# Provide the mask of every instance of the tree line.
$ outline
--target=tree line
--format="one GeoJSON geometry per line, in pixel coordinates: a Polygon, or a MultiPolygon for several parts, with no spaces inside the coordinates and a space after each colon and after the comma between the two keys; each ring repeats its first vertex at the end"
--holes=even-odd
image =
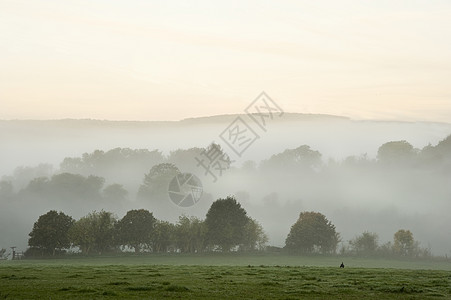
{"type": "Polygon", "coordinates": [[[341,238],[334,225],[322,214],[318,212],[301,212],[297,221],[292,226],[285,242],[285,249],[291,252],[304,253],[339,254],[343,255],[366,256],[383,256],[387,257],[391,256],[408,257],[430,257],[431,253],[429,249],[420,247],[420,243],[414,240],[413,233],[409,230],[401,229],[396,232],[393,237],[393,242],[388,242],[379,246],[379,239],[378,234],[366,231],[346,243],[341,238]],[[341,249],[337,248],[341,242],[341,249]]]}
{"type": "Polygon", "coordinates": [[[204,220],[195,217],[181,216],[175,224],[155,218],[152,213],[145,209],[129,210],[123,218],[118,219],[110,212],[103,211],[91,213],[77,220],[63,213],[52,210],[39,217],[29,235],[29,248],[26,253],[29,256],[53,255],[66,252],[69,248],[76,249],[83,254],[100,254],[124,251],[164,253],[170,252],[195,253],[210,251],[222,251],[227,252],[232,250],[247,251],[263,250],[268,239],[261,225],[255,220],[249,217],[241,204],[232,197],[223,198],[216,200],[209,209],[204,220]]]}
{"type": "MultiPolygon", "coordinates": [[[[109,201],[124,201],[130,192],[123,186],[136,186],[137,199],[160,193],[170,179],[181,171],[202,174],[203,170],[199,169],[195,158],[208,149],[195,147],[188,149],[178,149],[165,156],[158,150],[119,148],[112,149],[108,151],[96,150],[91,153],[85,153],[80,157],[68,157],[63,160],[57,172],[54,172],[52,166],[44,164],[34,167],[20,167],[10,176],[4,176],[0,181],[0,200],[33,197],[56,198],[63,192],[70,196],[87,199],[105,199],[109,201]],[[141,183],[137,185],[136,176],[142,174],[141,183]],[[105,182],[112,183],[105,187],[105,182]]],[[[240,168],[234,168],[229,171],[233,174],[255,172],[274,174],[278,172],[283,173],[303,173],[307,174],[321,170],[324,174],[340,166],[344,168],[357,168],[369,171],[391,170],[395,169],[406,170],[413,168],[427,172],[433,169],[446,175],[451,163],[451,135],[434,146],[430,144],[421,149],[417,149],[405,140],[387,142],[379,147],[376,159],[369,159],[366,154],[358,156],[349,156],[339,163],[332,160],[325,163],[320,152],[304,145],[275,154],[259,163],[251,160],[244,162],[240,168]]],[[[221,150],[222,155],[226,155],[219,145],[215,145],[221,150]]]]}
{"type": "MultiPolygon", "coordinates": [[[[98,255],[124,251],[163,253],[197,253],[217,251],[225,252],[234,251],[247,252],[273,250],[278,247],[267,247],[268,238],[259,222],[249,217],[246,211],[233,196],[214,201],[204,219],[182,215],[176,223],[156,219],[150,211],[143,209],[129,210],[123,218],[118,219],[110,212],[103,211],[91,213],[77,220],[63,213],[52,210],[39,217],[29,235],[29,248],[26,252],[26,257],[49,256],[66,253],[69,249],[87,255],[94,254],[98,255]]],[[[305,211],[300,213],[298,220],[293,224],[286,238],[284,250],[291,253],[359,255],[372,256],[382,255],[414,257],[428,257],[431,253],[426,249],[422,249],[409,230],[400,229],[394,235],[394,241],[379,246],[377,233],[364,232],[338,249],[341,238],[334,225],[322,213],[305,211]]]]}

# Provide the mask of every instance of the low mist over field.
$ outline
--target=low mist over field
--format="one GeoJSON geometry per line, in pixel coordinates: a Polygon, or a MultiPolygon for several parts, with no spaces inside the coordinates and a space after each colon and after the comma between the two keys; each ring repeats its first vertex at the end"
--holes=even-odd
{"type": "MultiPolygon", "coordinates": [[[[1,162],[0,211],[0,248],[15,246],[23,250],[27,248],[28,235],[39,216],[50,210],[61,211],[77,219],[93,211],[107,210],[113,213],[120,219],[131,209],[143,208],[152,212],[157,219],[174,222],[183,214],[203,219],[214,200],[232,195],[246,210],[249,215],[260,223],[269,237],[269,245],[283,247],[290,228],[297,219],[301,211],[318,211],[325,215],[336,227],[341,236],[340,246],[346,247],[351,239],[365,231],[378,233],[380,245],[393,240],[393,234],[400,229],[410,230],[423,247],[438,255],[449,255],[451,250],[451,220],[448,215],[451,210],[451,123],[363,121],[328,115],[291,114],[287,113],[267,126],[267,132],[255,129],[260,137],[239,157],[219,136],[238,115],[230,115],[188,119],[176,122],[138,122],[83,120],[22,121],[16,120],[0,121],[0,135],[3,141],[0,151],[1,162]],[[162,181],[159,193],[143,193],[144,178],[151,168],[161,163],[172,163],[182,172],[194,173],[201,180],[203,187],[203,197],[192,207],[182,208],[171,203],[167,194],[167,181],[162,181]],[[232,161],[230,168],[223,171],[216,181],[194,159],[212,143],[219,144],[232,161]]],[[[240,116],[252,126],[246,115],[240,116]]]]}

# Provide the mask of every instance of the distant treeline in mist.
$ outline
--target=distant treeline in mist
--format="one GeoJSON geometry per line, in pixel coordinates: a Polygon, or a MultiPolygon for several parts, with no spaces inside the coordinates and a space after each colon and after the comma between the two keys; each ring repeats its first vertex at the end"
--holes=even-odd
{"type": "MultiPolygon", "coordinates": [[[[35,167],[19,167],[9,176],[3,176],[0,182],[0,199],[5,201],[17,198],[34,200],[42,198],[64,201],[80,200],[85,201],[121,201],[134,196],[123,186],[130,186],[138,198],[167,192],[167,183],[176,174],[182,172],[191,172],[202,176],[204,171],[198,164],[195,158],[200,157],[205,148],[178,149],[165,156],[159,150],[116,148],[108,151],[96,150],[91,153],[84,153],[81,157],[65,158],[56,171],[50,164],[41,164],[35,167]],[[170,168],[164,169],[161,164],[171,164],[170,168]],[[110,183],[105,187],[105,181],[110,183]]],[[[323,161],[321,153],[305,145],[286,150],[258,163],[250,159],[238,167],[233,166],[223,173],[230,176],[257,172],[261,174],[283,176],[284,172],[288,177],[294,174],[305,174],[315,176],[322,173],[326,174],[335,171],[341,167],[347,171],[354,169],[388,173],[413,169],[428,172],[433,170],[448,177],[451,173],[451,135],[434,146],[428,145],[422,149],[416,149],[406,141],[393,141],[383,144],[378,150],[377,159],[371,159],[364,154],[348,157],[341,161],[323,161]]],[[[218,146],[224,155],[228,154],[218,146]]]]}

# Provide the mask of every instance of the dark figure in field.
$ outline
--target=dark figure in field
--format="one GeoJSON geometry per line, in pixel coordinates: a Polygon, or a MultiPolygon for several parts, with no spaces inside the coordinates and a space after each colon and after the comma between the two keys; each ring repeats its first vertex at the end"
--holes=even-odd
{"type": "Polygon", "coordinates": [[[340,268],[344,268],[345,267],[343,263],[343,261],[340,266],[340,268]]]}

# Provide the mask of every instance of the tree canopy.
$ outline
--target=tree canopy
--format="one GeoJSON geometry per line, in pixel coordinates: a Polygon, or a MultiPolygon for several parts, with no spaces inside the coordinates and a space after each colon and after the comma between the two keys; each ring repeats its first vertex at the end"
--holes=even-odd
{"type": "Polygon", "coordinates": [[[69,216],[61,212],[57,213],[54,209],[41,216],[34,224],[33,228],[29,235],[30,237],[28,243],[30,247],[41,249],[43,253],[55,255],[56,250],[60,250],[70,247],[70,241],[68,235],[69,231],[74,224],[74,220],[69,216]]]}
{"type": "Polygon", "coordinates": [[[324,253],[334,253],[339,240],[339,234],[336,232],[335,227],[323,214],[316,212],[301,212],[298,219],[291,229],[286,239],[286,248],[292,250],[307,253],[317,252],[324,253]]]}
{"type": "Polygon", "coordinates": [[[230,251],[231,248],[238,245],[244,241],[244,233],[249,220],[246,212],[236,200],[236,199],[230,196],[224,199],[219,199],[213,202],[207,213],[205,221],[207,229],[207,239],[210,244],[220,246],[223,251],[230,251]]]}
{"type": "Polygon", "coordinates": [[[143,209],[136,210],[132,210],[128,211],[124,217],[116,224],[117,236],[118,242],[123,245],[127,245],[134,248],[137,253],[141,251],[142,247],[146,245],[150,245],[155,224],[156,221],[152,213],[147,210],[143,209]]]}
{"type": "Polygon", "coordinates": [[[146,197],[156,195],[166,194],[168,187],[169,183],[176,175],[181,173],[175,165],[171,163],[162,163],[152,167],[149,172],[149,173],[145,175],[143,182],[139,189],[139,197],[146,197]]]}
{"type": "Polygon", "coordinates": [[[113,238],[114,234],[114,228],[116,221],[115,217],[113,216],[111,212],[102,211],[98,212],[93,212],[84,217],[80,218],[71,229],[69,233],[70,239],[74,246],[78,246],[82,252],[86,254],[95,253],[101,254],[110,250],[114,247],[114,242],[113,238]]]}
{"type": "Polygon", "coordinates": [[[371,255],[375,253],[378,247],[378,234],[366,231],[360,235],[354,238],[350,243],[352,247],[356,254],[371,255]]]}
{"type": "Polygon", "coordinates": [[[293,149],[287,149],[281,153],[277,154],[271,156],[271,158],[262,162],[262,168],[275,168],[284,170],[289,169],[291,170],[296,169],[300,171],[310,171],[320,166],[321,164],[321,154],[319,151],[313,150],[307,145],[303,145],[293,149]]]}

